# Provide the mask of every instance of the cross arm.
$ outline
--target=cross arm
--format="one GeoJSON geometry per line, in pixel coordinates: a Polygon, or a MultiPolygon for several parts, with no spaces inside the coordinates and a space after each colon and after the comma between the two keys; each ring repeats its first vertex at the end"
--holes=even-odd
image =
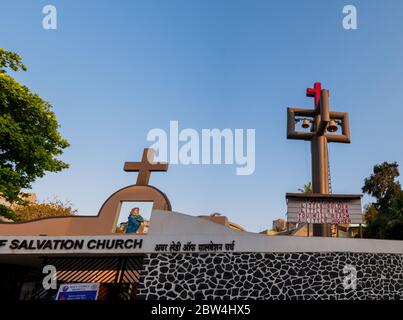
{"type": "Polygon", "coordinates": [[[123,170],[126,172],[136,172],[140,170],[141,163],[139,162],[125,162],[123,170]]]}
{"type": "Polygon", "coordinates": [[[168,170],[168,163],[156,163],[152,164],[152,167],[146,168],[144,164],[140,162],[126,162],[124,165],[124,171],[129,172],[137,172],[143,170],[143,168],[148,170],[151,171],[159,172],[163,172],[168,170]]]}
{"type": "Polygon", "coordinates": [[[315,133],[311,132],[301,132],[295,131],[295,117],[298,116],[314,117],[315,115],[315,110],[296,108],[287,108],[287,139],[304,140],[311,140],[315,133]]]}
{"type": "Polygon", "coordinates": [[[350,139],[349,118],[349,116],[347,112],[330,112],[330,118],[332,119],[341,120],[342,125],[341,123],[342,134],[327,134],[325,135],[327,139],[328,142],[345,143],[350,143],[351,139],[350,139]]]}
{"type": "Polygon", "coordinates": [[[151,169],[150,170],[150,171],[154,171],[159,172],[167,171],[168,169],[169,164],[167,163],[163,163],[157,162],[159,163],[154,163],[151,169]]]}

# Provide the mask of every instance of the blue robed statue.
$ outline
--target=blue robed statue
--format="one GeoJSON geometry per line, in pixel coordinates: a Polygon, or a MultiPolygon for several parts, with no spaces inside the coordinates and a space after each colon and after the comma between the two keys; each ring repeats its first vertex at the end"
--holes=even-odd
{"type": "Polygon", "coordinates": [[[139,214],[140,210],[138,207],[136,207],[131,210],[129,215],[126,229],[126,233],[136,233],[139,228],[144,220],[142,216],[139,214]]]}

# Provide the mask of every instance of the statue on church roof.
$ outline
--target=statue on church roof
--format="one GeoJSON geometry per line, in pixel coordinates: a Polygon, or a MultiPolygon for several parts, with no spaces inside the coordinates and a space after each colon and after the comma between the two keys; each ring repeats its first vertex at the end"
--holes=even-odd
{"type": "Polygon", "coordinates": [[[144,221],[143,217],[139,214],[140,210],[137,206],[130,211],[129,217],[128,215],[128,220],[126,228],[126,233],[136,233],[139,228],[144,221]]]}

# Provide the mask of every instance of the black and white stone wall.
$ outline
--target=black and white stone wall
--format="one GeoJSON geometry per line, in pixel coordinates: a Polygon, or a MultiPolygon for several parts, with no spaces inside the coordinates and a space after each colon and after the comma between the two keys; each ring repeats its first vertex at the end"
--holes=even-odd
{"type": "Polygon", "coordinates": [[[388,254],[331,252],[333,253],[226,253],[160,254],[147,255],[140,281],[138,299],[145,299],[403,299],[403,255],[395,254],[388,254]]]}

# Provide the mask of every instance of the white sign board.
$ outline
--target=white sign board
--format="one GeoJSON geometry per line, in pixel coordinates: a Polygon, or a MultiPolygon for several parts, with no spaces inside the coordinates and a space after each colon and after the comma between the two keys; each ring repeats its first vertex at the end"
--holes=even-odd
{"type": "Polygon", "coordinates": [[[305,223],[322,224],[326,223],[331,224],[359,224],[363,223],[361,200],[359,195],[329,195],[287,194],[287,222],[300,223],[305,223]]]}
{"type": "Polygon", "coordinates": [[[56,300],[97,300],[99,289],[99,283],[75,283],[71,284],[61,284],[58,291],[57,295],[56,300]]]}

